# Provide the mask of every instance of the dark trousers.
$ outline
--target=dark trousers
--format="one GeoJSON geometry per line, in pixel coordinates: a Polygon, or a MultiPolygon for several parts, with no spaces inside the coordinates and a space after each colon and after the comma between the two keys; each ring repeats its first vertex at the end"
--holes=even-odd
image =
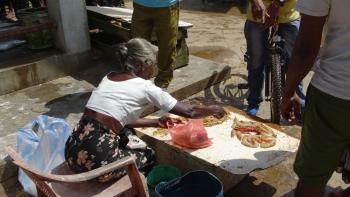
{"type": "MultiPolygon", "coordinates": [[[[245,24],[245,28],[244,31],[247,44],[248,66],[248,76],[249,94],[247,99],[249,106],[256,107],[260,105],[263,100],[263,96],[262,92],[264,84],[264,73],[268,48],[268,40],[269,30],[264,24],[247,20],[245,24]]],[[[279,33],[285,41],[284,45],[284,49],[288,54],[290,58],[299,29],[300,21],[299,19],[286,23],[279,24],[279,33]]],[[[303,88],[302,83],[297,88],[296,92],[301,99],[305,101],[305,96],[303,93],[303,88]]]]}

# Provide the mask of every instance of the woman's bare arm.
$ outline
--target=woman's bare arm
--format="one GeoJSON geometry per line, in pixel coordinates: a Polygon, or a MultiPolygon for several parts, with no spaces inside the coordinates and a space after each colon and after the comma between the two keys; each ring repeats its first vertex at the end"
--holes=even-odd
{"type": "Polygon", "coordinates": [[[126,125],[125,127],[135,128],[148,127],[159,127],[159,120],[157,119],[152,119],[140,118],[135,121],[126,125]]]}
{"type": "Polygon", "coordinates": [[[203,105],[192,105],[180,102],[177,102],[177,103],[173,109],[169,111],[171,112],[170,113],[174,114],[188,118],[201,118],[206,117],[212,115],[217,118],[221,118],[226,114],[225,110],[221,107],[216,105],[211,105],[207,106],[203,105]]]}

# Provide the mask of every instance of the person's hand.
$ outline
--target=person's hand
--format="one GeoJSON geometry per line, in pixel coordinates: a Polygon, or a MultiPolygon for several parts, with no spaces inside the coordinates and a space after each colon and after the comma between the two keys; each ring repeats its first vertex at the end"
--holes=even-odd
{"type": "Polygon", "coordinates": [[[296,124],[298,120],[296,119],[301,116],[298,115],[301,113],[301,99],[295,94],[291,96],[283,96],[282,99],[280,107],[282,116],[283,118],[292,124],[296,124]]]}
{"type": "Polygon", "coordinates": [[[178,124],[183,122],[179,119],[177,118],[171,118],[167,116],[163,116],[159,118],[158,121],[158,126],[161,128],[167,128],[170,126],[168,125],[173,125],[178,124]]]}
{"type": "Polygon", "coordinates": [[[208,107],[211,113],[211,115],[215,116],[214,117],[219,119],[225,116],[226,114],[226,112],[223,107],[216,105],[212,105],[208,107]]]}
{"type": "Polygon", "coordinates": [[[274,2],[273,0],[267,9],[267,13],[268,13],[265,19],[265,23],[264,24],[268,27],[272,26],[277,25],[278,22],[277,21],[280,8],[280,3],[274,0],[274,2]]]}
{"type": "MultiPolygon", "coordinates": [[[[344,183],[349,184],[350,182],[350,146],[348,145],[345,149],[338,163],[338,165],[335,171],[338,173],[342,173],[342,178],[344,182],[344,183]]],[[[348,191],[349,193],[350,191],[350,190],[348,191]]]]}
{"type": "Polygon", "coordinates": [[[265,6],[262,1],[263,0],[253,0],[252,3],[252,15],[255,21],[256,20],[261,20],[262,23],[265,23],[265,18],[268,17],[268,13],[265,6]]]}

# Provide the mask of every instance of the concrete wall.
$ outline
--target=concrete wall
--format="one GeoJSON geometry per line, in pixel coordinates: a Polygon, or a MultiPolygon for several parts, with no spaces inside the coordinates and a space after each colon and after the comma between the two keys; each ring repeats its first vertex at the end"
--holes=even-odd
{"type": "Polygon", "coordinates": [[[57,24],[56,41],[56,47],[69,54],[78,53],[84,52],[90,49],[90,41],[88,27],[88,22],[87,17],[85,0],[47,0],[47,5],[50,17],[55,20],[57,24]]]}
{"type": "Polygon", "coordinates": [[[0,95],[2,95],[25,88],[56,79],[56,78],[65,76],[68,74],[76,73],[82,69],[85,69],[92,66],[91,55],[90,51],[80,52],[82,53],[66,54],[68,53],[53,55],[35,62],[10,68],[11,69],[4,69],[0,71],[0,95]]]}

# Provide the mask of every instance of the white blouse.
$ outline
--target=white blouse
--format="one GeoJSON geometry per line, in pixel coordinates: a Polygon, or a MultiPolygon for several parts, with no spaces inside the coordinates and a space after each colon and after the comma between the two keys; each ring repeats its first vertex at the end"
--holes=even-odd
{"type": "Polygon", "coordinates": [[[176,104],[177,100],[168,93],[156,86],[150,81],[138,77],[123,81],[115,81],[109,80],[107,76],[105,76],[97,88],[93,92],[86,106],[88,108],[97,112],[114,117],[117,120],[124,126],[138,119],[148,104],[152,104],[157,107],[167,112],[171,110],[176,104]]]}

